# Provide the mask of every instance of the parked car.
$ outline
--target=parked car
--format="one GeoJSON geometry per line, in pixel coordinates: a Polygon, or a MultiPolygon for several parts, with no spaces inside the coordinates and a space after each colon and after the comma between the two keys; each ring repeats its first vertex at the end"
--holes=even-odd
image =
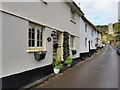
{"type": "Polygon", "coordinates": [[[120,55],[120,45],[118,46],[117,46],[116,50],[119,55],[120,55]]]}

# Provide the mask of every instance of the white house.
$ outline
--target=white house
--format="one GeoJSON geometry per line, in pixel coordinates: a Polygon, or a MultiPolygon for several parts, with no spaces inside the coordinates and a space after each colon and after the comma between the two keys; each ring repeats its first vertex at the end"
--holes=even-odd
{"type": "Polygon", "coordinates": [[[98,35],[97,42],[97,47],[100,48],[102,47],[102,33],[99,31],[97,31],[97,37],[98,35]]]}
{"type": "Polygon", "coordinates": [[[72,58],[78,58],[79,56],[80,51],[79,44],[80,35],[79,29],[80,21],[80,17],[83,16],[83,13],[77,6],[74,2],[44,2],[43,0],[40,2],[2,2],[2,8],[0,8],[0,15],[2,15],[0,19],[1,22],[2,20],[2,73],[1,77],[3,81],[3,88],[10,88],[12,87],[19,88],[26,85],[51,73],[52,73],[52,69],[53,55],[54,53],[57,57],[61,57],[63,61],[63,35],[64,31],[69,33],[70,41],[69,45],[70,47],[70,54],[72,58]],[[39,62],[35,60],[34,55],[34,53],[40,51],[47,51],[45,58],[39,62]],[[54,50],[53,45],[56,43],[60,44],[59,45],[57,49],[58,50],[54,50]],[[72,55],[71,50],[74,49],[78,52],[74,55],[72,55]],[[55,36],[52,35],[54,34],[55,36]]]}
{"type": "Polygon", "coordinates": [[[91,52],[92,54],[96,49],[97,40],[98,34],[97,36],[97,31],[94,25],[90,22],[83,16],[80,18],[80,31],[79,36],[80,34],[80,40],[79,38],[80,42],[79,40],[80,44],[80,56],[83,60],[86,56],[89,56],[91,52]]]}

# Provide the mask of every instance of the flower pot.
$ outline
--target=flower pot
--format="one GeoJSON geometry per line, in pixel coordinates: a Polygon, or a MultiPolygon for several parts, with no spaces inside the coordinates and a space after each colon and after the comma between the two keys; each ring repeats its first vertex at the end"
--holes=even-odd
{"type": "Polygon", "coordinates": [[[71,64],[67,64],[67,67],[71,67],[71,64]]]}
{"type": "Polygon", "coordinates": [[[54,68],[54,73],[57,74],[60,72],[60,69],[58,69],[54,68]]]}

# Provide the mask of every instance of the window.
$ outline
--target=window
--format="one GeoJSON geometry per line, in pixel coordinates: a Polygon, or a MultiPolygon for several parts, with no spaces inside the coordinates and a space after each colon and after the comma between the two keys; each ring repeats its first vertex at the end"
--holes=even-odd
{"type": "Polygon", "coordinates": [[[92,31],[91,35],[93,36],[93,28],[92,31]]]}
{"type": "Polygon", "coordinates": [[[28,47],[38,48],[39,47],[43,47],[43,27],[38,25],[33,24],[29,24],[28,37],[28,47]]]}
{"type": "Polygon", "coordinates": [[[87,38],[85,38],[85,47],[87,47],[87,38]]]}
{"type": "Polygon", "coordinates": [[[71,19],[74,20],[75,20],[75,12],[71,9],[70,8],[71,19]]]}
{"type": "Polygon", "coordinates": [[[87,24],[85,24],[85,32],[87,32],[87,24]]]}
{"type": "Polygon", "coordinates": [[[93,40],[91,40],[91,45],[93,48],[93,40]]]}
{"type": "Polygon", "coordinates": [[[73,48],[74,48],[74,41],[75,37],[71,35],[70,38],[70,47],[73,48]]]}

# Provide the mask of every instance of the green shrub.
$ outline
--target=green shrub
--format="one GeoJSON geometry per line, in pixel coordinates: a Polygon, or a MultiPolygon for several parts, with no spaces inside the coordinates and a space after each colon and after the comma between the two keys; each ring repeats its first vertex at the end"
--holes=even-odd
{"type": "Polygon", "coordinates": [[[63,57],[65,61],[66,59],[70,54],[69,53],[69,33],[68,32],[64,32],[63,37],[64,35],[63,42],[63,57]]]}
{"type": "Polygon", "coordinates": [[[64,63],[65,65],[72,64],[73,61],[71,57],[70,56],[67,58],[67,61],[66,59],[64,63]]]}
{"type": "Polygon", "coordinates": [[[53,67],[57,69],[60,69],[62,65],[61,62],[61,58],[53,58],[53,67]]]}

